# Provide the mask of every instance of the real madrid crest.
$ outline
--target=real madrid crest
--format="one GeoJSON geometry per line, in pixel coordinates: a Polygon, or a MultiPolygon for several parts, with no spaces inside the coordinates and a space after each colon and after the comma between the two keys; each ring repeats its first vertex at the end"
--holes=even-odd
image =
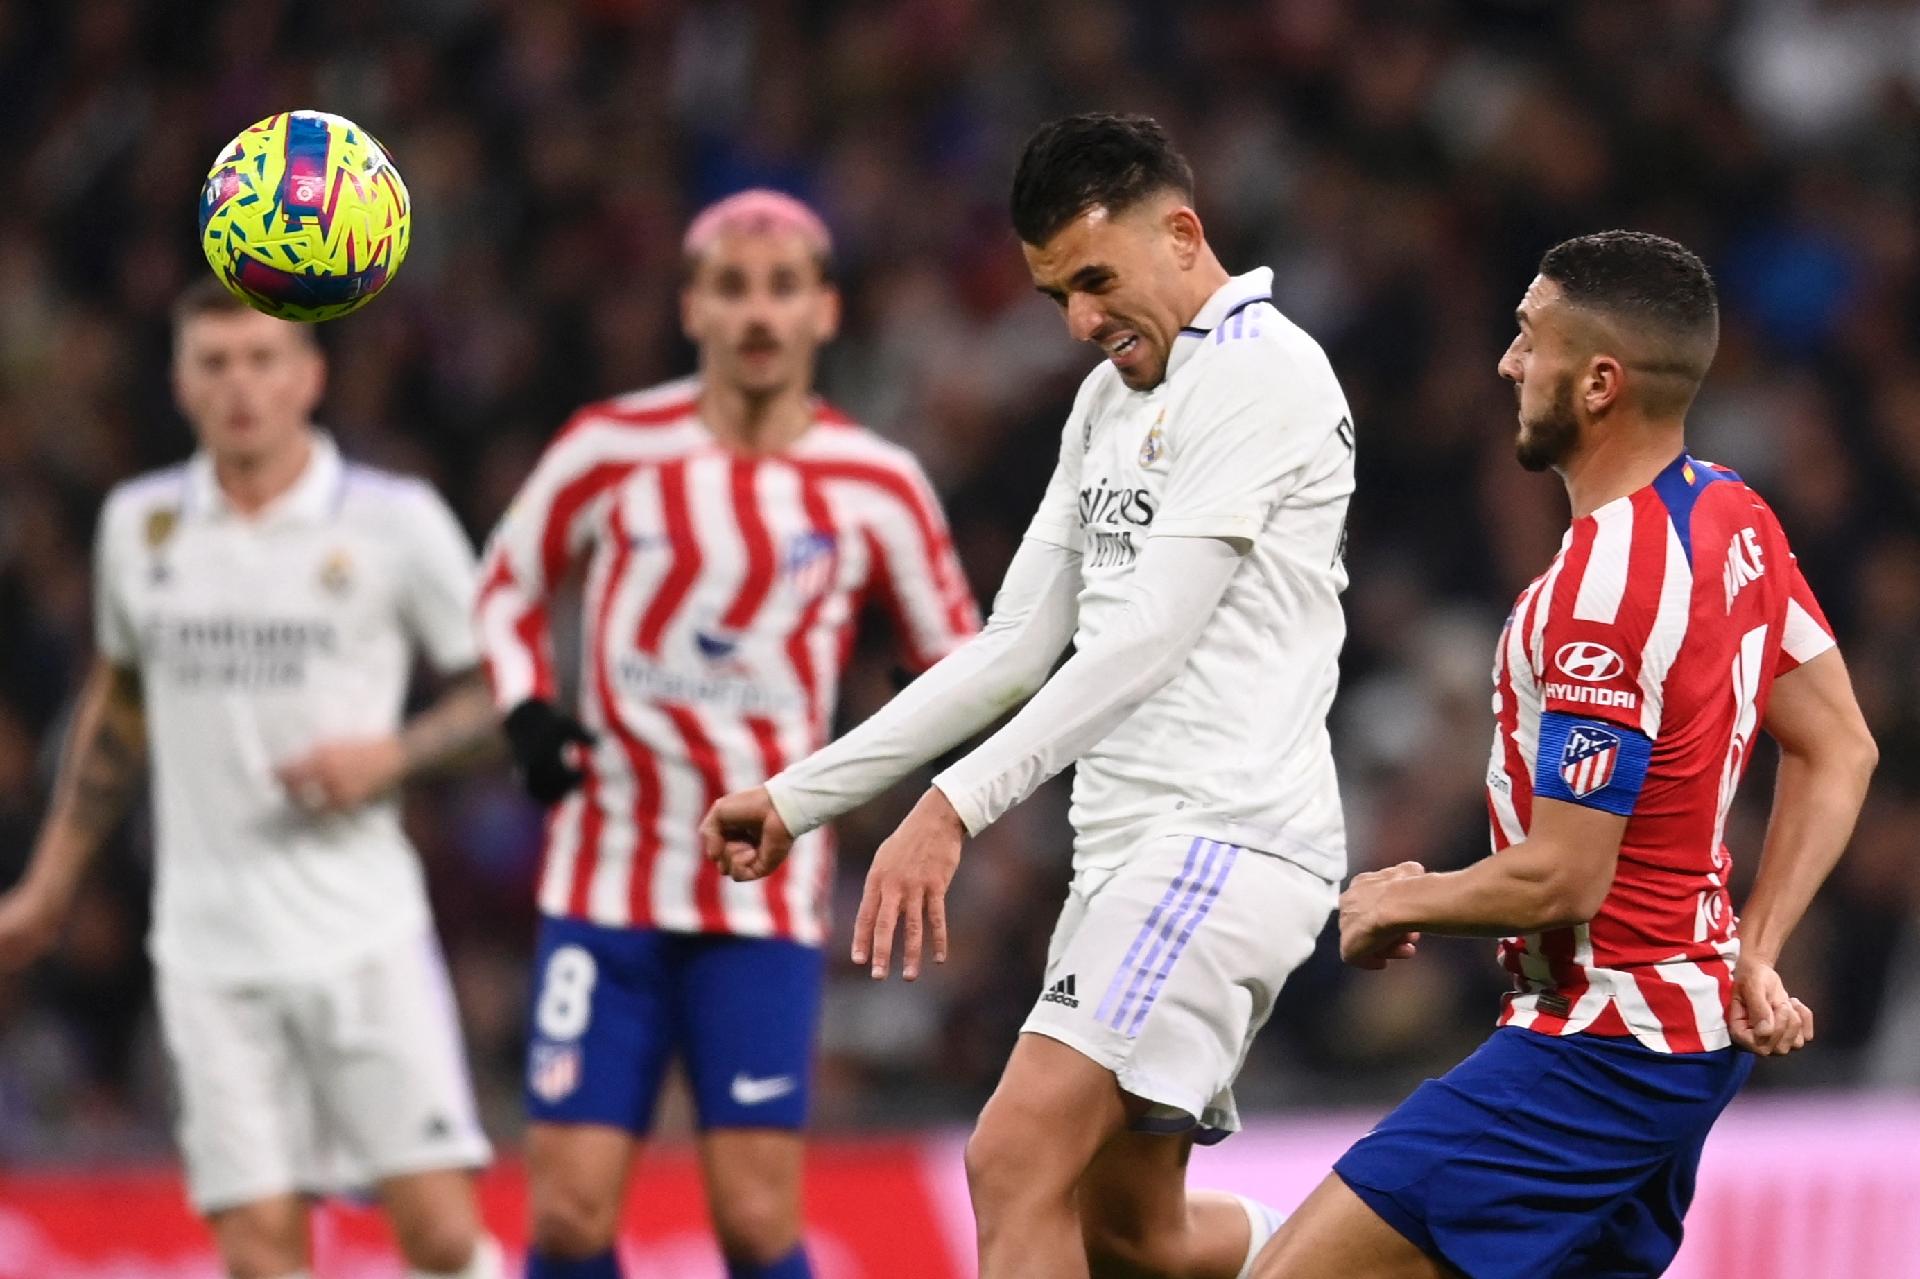
{"type": "Polygon", "coordinates": [[[1139,463],[1143,468],[1152,466],[1164,456],[1165,442],[1162,426],[1166,411],[1162,409],[1154,424],[1143,441],[1139,454],[1139,463]]]}
{"type": "Polygon", "coordinates": [[[337,596],[345,595],[352,585],[352,568],[350,558],[345,551],[336,549],[328,554],[322,563],[318,578],[320,586],[328,593],[337,596]]]}
{"type": "Polygon", "coordinates": [[[145,527],[145,543],[150,550],[157,550],[168,541],[178,526],[179,512],[177,508],[169,507],[158,507],[150,510],[147,515],[145,527]]]}

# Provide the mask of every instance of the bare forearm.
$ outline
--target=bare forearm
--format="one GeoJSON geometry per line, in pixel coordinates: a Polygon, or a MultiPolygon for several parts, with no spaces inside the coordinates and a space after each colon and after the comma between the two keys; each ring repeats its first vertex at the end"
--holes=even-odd
{"type": "Polygon", "coordinates": [[[137,674],[101,663],[93,669],[77,703],[48,810],[27,876],[40,888],[63,896],[70,895],[99,846],[117,825],[141,785],[145,772],[145,723],[137,674]]]}
{"type": "Polygon", "coordinates": [[[1849,841],[1873,769],[1871,758],[1814,760],[1783,751],[1775,784],[1774,802],[1758,873],[1740,918],[1743,952],[1772,965],[1849,841]]]}
{"type": "Polygon", "coordinates": [[[478,670],[460,675],[432,705],[408,722],[398,737],[403,761],[402,781],[463,764],[473,763],[503,754],[504,743],[499,730],[500,717],[484,677],[478,670]]]}
{"type": "Polygon", "coordinates": [[[1401,930],[1464,936],[1503,936],[1530,933],[1581,922],[1593,913],[1557,872],[1551,851],[1532,843],[1521,843],[1459,871],[1425,874],[1396,881],[1386,887],[1384,913],[1401,930]]]}

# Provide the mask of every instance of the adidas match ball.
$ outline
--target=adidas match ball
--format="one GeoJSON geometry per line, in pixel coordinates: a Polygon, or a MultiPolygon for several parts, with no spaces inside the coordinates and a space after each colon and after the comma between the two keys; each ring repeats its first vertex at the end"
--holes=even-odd
{"type": "Polygon", "coordinates": [[[198,213],[203,248],[214,273],[231,292],[259,310],[286,320],[316,322],[337,318],[363,306],[384,287],[403,260],[410,238],[410,202],[405,186],[385,149],[366,130],[339,116],[312,110],[277,114],[248,127],[223,150],[206,178],[198,213]]]}

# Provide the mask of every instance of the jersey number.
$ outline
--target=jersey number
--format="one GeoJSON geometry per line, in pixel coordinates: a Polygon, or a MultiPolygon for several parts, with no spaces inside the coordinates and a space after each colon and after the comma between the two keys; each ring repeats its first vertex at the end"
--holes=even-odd
{"type": "Polygon", "coordinates": [[[549,1040],[566,1041],[579,1037],[587,1028],[592,1012],[591,995],[597,976],[597,966],[591,953],[579,945],[564,945],[553,951],[546,964],[542,987],[536,1010],[536,1025],[541,1035],[549,1040]]]}

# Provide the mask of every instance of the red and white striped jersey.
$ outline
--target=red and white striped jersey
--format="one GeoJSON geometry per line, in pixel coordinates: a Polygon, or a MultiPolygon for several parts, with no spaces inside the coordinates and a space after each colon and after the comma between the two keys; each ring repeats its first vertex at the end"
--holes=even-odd
{"type": "Polygon", "coordinates": [[[1830,630],[1770,509],[1736,474],[1683,455],[1649,485],[1574,522],[1550,568],[1521,594],[1502,634],[1494,670],[1496,730],[1487,785],[1495,853],[1526,838],[1536,794],[1628,815],[1614,880],[1599,912],[1586,924],[1502,941],[1499,958],[1514,982],[1499,1022],[1553,1034],[1630,1035],[1654,1050],[1690,1053],[1729,1044],[1726,1018],[1739,942],[1727,885],[1731,860],[1723,840],[1727,812],[1744,771],[1775,677],[1833,646],[1830,630]]]}
{"type": "Polygon", "coordinates": [[[699,856],[698,824],[715,798],[758,783],[824,744],[857,618],[870,597],[888,606],[912,667],[930,665],[977,630],[978,614],[931,487],[911,455],[821,404],[813,427],[783,453],[750,457],[722,446],[698,419],[698,384],[685,380],[586,407],[553,440],[489,542],[477,609],[486,666],[500,706],[555,696],[547,605],[557,585],[584,565],[580,718],[596,736],[582,785],[551,812],[537,894],[542,913],[613,925],[823,941],[832,852],[826,831],[801,838],[780,870],[762,882],[734,883],[699,856]]]}

